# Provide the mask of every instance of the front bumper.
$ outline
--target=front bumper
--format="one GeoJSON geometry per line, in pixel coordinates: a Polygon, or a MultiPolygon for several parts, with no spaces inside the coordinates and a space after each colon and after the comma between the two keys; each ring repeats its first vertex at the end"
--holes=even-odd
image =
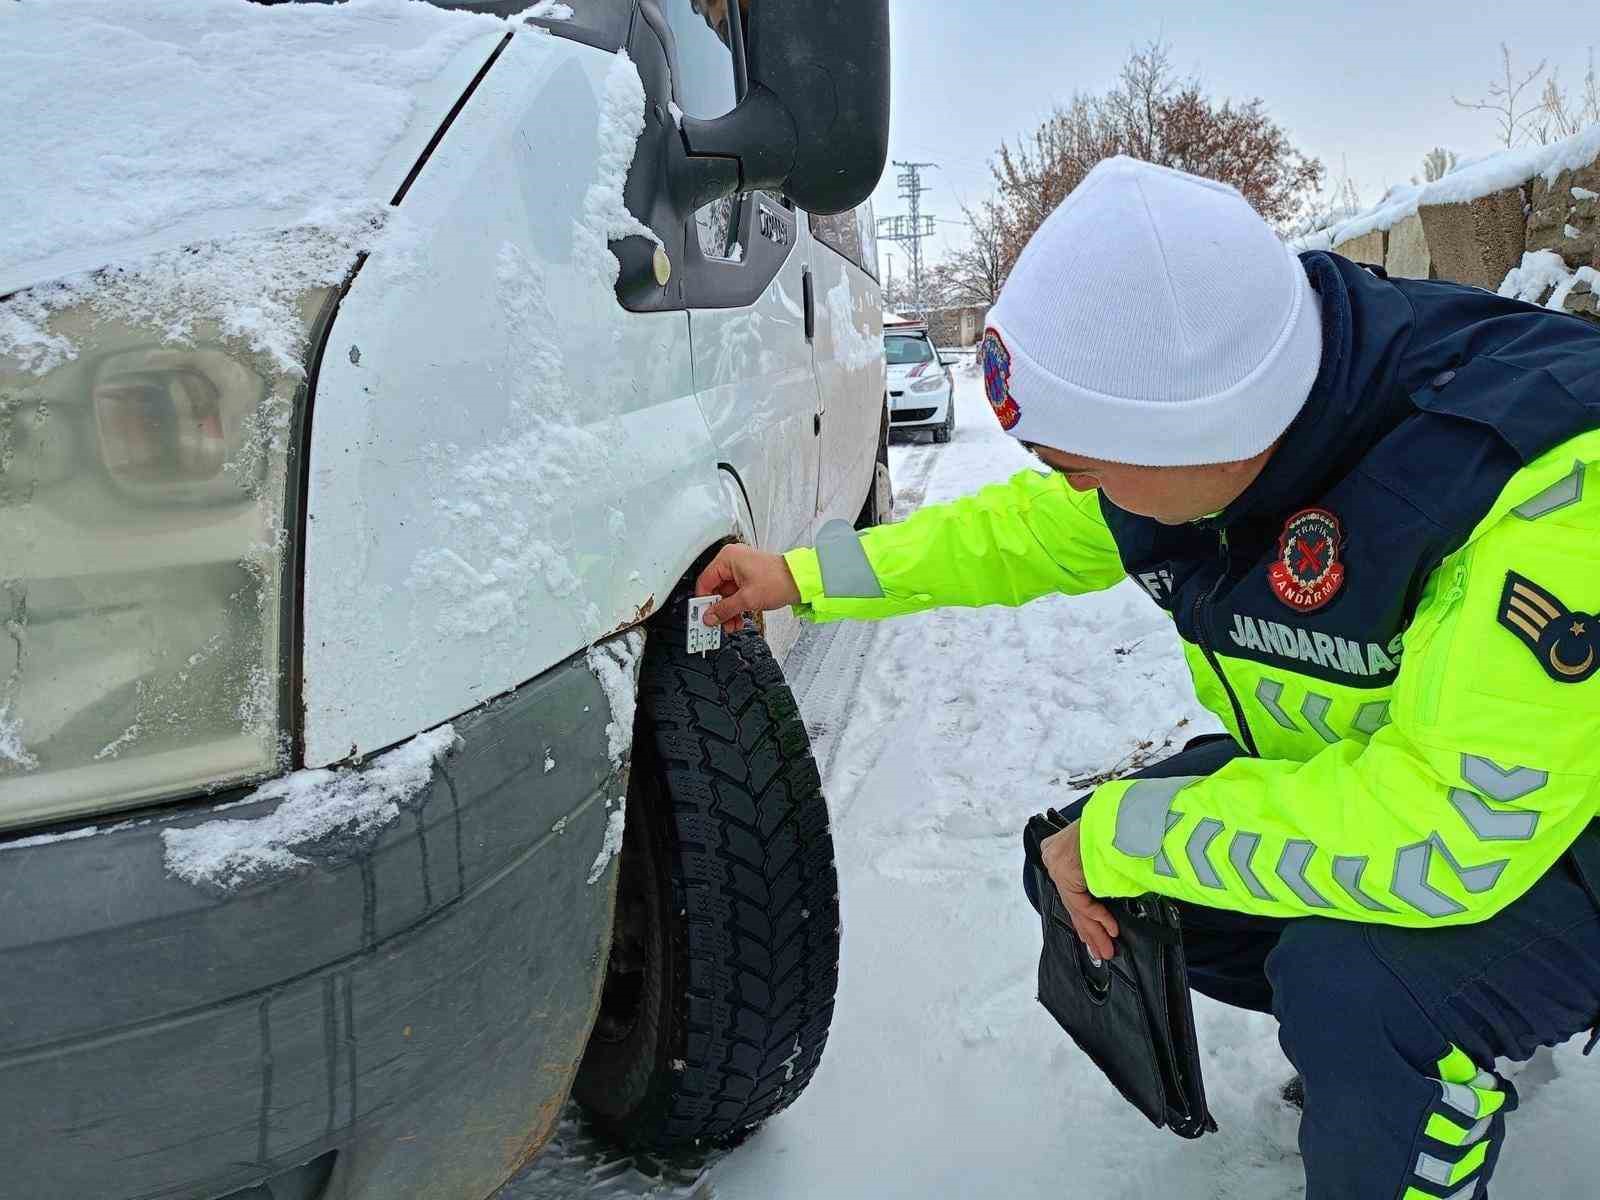
{"type": "MultiPolygon", "coordinates": [[[[84,838],[0,849],[0,1198],[211,1200],[331,1156],[332,1174],[317,1200],[481,1200],[543,1144],[566,1096],[593,1019],[608,953],[616,866],[591,887],[585,880],[604,840],[607,801],[623,796],[626,782],[607,759],[607,698],[581,656],[455,723],[461,742],[435,769],[432,782],[371,845],[325,844],[300,851],[313,865],[227,893],[206,894],[165,871],[161,830],[212,820],[211,810],[171,809],[84,838]]],[[[229,808],[229,820],[262,815],[272,803],[229,808]]]]}
{"type": "Polygon", "coordinates": [[[952,399],[952,389],[947,386],[940,391],[922,394],[908,390],[898,393],[892,390],[890,396],[890,426],[897,429],[918,428],[942,426],[946,421],[949,405],[952,399]]]}

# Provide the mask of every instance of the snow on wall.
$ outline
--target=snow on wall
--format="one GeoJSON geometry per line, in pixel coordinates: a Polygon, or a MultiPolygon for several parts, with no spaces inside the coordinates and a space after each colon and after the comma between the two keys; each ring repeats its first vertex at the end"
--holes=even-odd
{"type": "Polygon", "coordinates": [[[634,630],[623,636],[592,648],[587,653],[586,660],[606,694],[612,718],[607,726],[608,752],[613,767],[619,767],[632,744],[638,678],[645,638],[643,631],[634,630]]]}
{"type": "Polygon", "coordinates": [[[1576,285],[1583,281],[1593,287],[1600,286],[1600,272],[1590,266],[1583,266],[1573,270],[1555,251],[1542,250],[1524,253],[1520,265],[1509,272],[1497,291],[1500,296],[1535,304],[1560,312],[1566,312],[1565,303],[1576,285]]]}
{"type": "Polygon", "coordinates": [[[1559,142],[1548,145],[1505,151],[1462,163],[1441,179],[1422,185],[1398,185],[1368,210],[1321,230],[1291,240],[1290,245],[1297,250],[1325,249],[1374,231],[1387,231],[1425,205],[1469,202],[1542,176],[1552,187],[1562,171],[1582,167],[1600,158],[1600,125],[1595,125],[1559,142]]]}
{"type": "Polygon", "coordinates": [[[309,864],[299,851],[323,839],[363,840],[372,838],[400,815],[401,806],[413,800],[431,781],[435,762],[441,761],[457,741],[453,726],[445,725],[414,738],[375,759],[363,769],[303,770],[270,782],[257,789],[244,803],[275,800],[282,801],[274,811],[260,818],[215,820],[187,829],[163,830],[166,870],[189,883],[231,889],[265,876],[309,864]]]}

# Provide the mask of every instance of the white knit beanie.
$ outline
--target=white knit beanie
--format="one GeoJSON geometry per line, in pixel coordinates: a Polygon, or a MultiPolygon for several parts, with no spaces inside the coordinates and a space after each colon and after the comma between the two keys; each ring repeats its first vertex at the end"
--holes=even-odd
{"type": "Polygon", "coordinates": [[[1321,351],[1320,304],[1299,261],[1235,188],[1121,156],[1100,162],[1043,223],[1027,244],[990,312],[982,351],[987,393],[1004,429],[1019,440],[1120,463],[1156,466],[1209,464],[1250,458],[1268,447],[1299,413],[1319,370],[1321,351]]]}

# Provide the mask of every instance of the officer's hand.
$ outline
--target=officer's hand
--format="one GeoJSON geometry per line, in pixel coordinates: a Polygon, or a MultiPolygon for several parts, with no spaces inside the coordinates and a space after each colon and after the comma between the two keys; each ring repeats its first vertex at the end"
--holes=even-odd
{"type": "Polygon", "coordinates": [[[799,603],[801,594],[782,555],[763,552],[742,544],[730,544],[722,549],[709,565],[702,571],[695,584],[695,595],[717,594],[724,598],[707,608],[704,617],[705,625],[720,625],[727,634],[738,631],[743,613],[768,611],[799,603]]]}
{"type": "Polygon", "coordinates": [[[1119,932],[1116,920],[1109,910],[1089,893],[1081,856],[1080,838],[1081,822],[1074,822],[1065,829],[1044,839],[1040,844],[1041,857],[1067,909],[1075,930],[1080,938],[1099,959],[1108,960],[1114,957],[1115,947],[1113,940],[1119,932]]]}

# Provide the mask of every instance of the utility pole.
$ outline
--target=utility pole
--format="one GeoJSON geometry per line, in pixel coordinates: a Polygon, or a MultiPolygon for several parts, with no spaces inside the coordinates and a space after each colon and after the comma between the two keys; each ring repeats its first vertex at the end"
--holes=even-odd
{"type": "Polygon", "coordinates": [[[923,169],[937,169],[938,164],[930,162],[906,162],[895,160],[892,164],[900,169],[896,182],[902,190],[897,194],[908,203],[908,213],[879,218],[879,237],[902,244],[906,247],[909,260],[912,293],[920,317],[926,320],[927,312],[922,246],[923,239],[933,235],[935,217],[921,212],[921,196],[931,189],[923,185],[920,174],[923,169]]]}

